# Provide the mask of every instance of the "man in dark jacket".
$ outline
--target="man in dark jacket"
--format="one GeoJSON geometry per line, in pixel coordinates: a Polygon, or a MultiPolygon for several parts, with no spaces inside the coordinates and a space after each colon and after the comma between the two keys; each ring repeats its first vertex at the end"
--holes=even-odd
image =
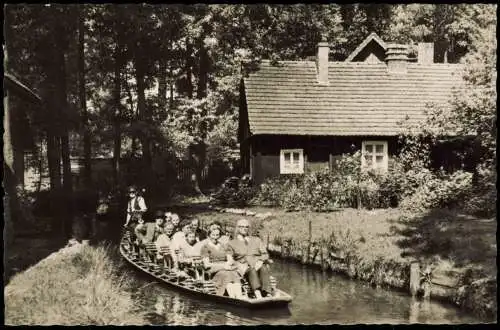
{"type": "Polygon", "coordinates": [[[195,234],[196,240],[198,242],[199,242],[207,238],[207,235],[205,231],[200,226],[199,219],[195,218],[191,220],[191,227],[195,234]]]}
{"type": "Polygon", "coordinates": [[[237,234],[227,245],[227,250],[236,262],[239,274],[247,279],[255,297],[256,298],[265,297],[272,294],[272,289],[270,283],[270,275],[268,267],[269,257],[267,250],[260,238],[256,236],[249,236],[249,223],[247,219],[242,219],[237,222],[237,234]]]}

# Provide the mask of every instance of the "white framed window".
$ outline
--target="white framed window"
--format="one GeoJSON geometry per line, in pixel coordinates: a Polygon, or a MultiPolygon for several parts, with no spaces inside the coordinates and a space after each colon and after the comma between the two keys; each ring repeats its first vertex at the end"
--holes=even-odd
{"type": "Polygon", "coordinates": [[[362,168],[367,169],[373,169],[383,171],[387,171],[388,167],[388,145],[387,141],[362,141],[362,147],[361,158],[362,168]]]}
{"type": "Polygon", "coordinates": [[[280,152],[280,174],[300,174],[304,173],[304,162],[303,149],[282,149],[280,152]]]}

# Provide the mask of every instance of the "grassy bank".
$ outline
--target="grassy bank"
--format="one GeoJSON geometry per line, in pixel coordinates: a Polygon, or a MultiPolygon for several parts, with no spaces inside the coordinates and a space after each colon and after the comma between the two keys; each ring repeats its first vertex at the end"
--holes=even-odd
{"type": "Polygon", "coordinates": [[[86,246],[75,252],[71,252],[71,248],[61,250],[22,273],[13,276],[10,282],[4,290],[5,304],[5,323],[10,325],[142,325],[146,323],[143,315],[139,308],[134,302],[129,292],[130,284],[125,276],[118,274],[118,268],[109,256],[114,252],[108,247],[92,247],[86,246]]]}
{"type": "MultiPolygon", "coordinates": [[[[457,273],[459,289],[447,300],[486,319],[495,318],[497,309],[496,294],[496,219],[480,219],[459,214],[449,210],[437,210],[423,214],[408,214],[396,209],[361,210],[353,209],[345,209],[330,213],[288,212],[277,209],[255,207],[247,209],[257,213],[270,212],[274,215],[263,220],[247,216],[255,230],[259,229],[262,238],[278,246],[288,246],[286,254],[300,261],[306,255],[309,233],[309,223],[311,219],[311,241],[320,247],[326,247],[325,251],[317,253],[315,260],[327,268],[379,286],[386,286],[408,290],[409,284],[409,264],[417,260],[424,268],[429,267],[433,273],[457,273]]],[[[205,224],[215,220],[232,226],[243,215],[196,210],[197,215],[205,224]]]]}

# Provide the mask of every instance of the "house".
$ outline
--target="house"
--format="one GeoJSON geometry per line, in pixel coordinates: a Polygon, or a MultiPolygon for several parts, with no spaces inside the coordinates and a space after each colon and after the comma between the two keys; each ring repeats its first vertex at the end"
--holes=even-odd
{"type": "Polygon", "coordinates": [[[318,43],[316,61],[282,61],[277,66],[266,60],[262,61],[259,70],[242,79],[240,86],[240,109],[239,132],[240,153],[243,173],[249,173],[255,182],[259,183],[267,178],[284,174],[298,174],[327,167],[332,168],[337,158],[344,153],[361,150],[363,165],[369,168],[388,169],[391,157],[398,152],[397,136],[401,129],[401,121],[415,122],[425,118],[425,111],[430,103],[446,105],[453,88],[461,82],[461,64],[434,63],[433,43],[418,43],[418,58],[416,63],[408,59],[408,46],[384,43],[376,34],[371,34],[342,62],[329,62],[329,44],[325,41],[318,43]]]}
{"type": "Polygon", "coordinates": [[[4,168],[7,169],[6,178],[12,176],[16,183],[24,187],[24,155],[26,150],[31,150],[34,144],[33,136],[31,135],[29,115],[30,110],[35,110],[42,107],[42,100],[35,92],[22,83],[10,73],[4,73],[4,104],[5,108],[4,113],[4,168]],[[15,97],[21,100],[19,108],[14,109],[9,99],[15,97]]]}
{"type": "Polygon", "coordinates": [[[3,140],[4,144],[3,153],[3,167],[4,171],[3,184],[5,189],[4,206],[5,227],[3,235],[5,246],[9,246],[13,242],[14,236],[14,228],[13,223],[18,221],[21,218],[26,218],[25,211],[20,202],[18,196],[18,191],[24,186],[24,152],[33,146],[33,140],[31,134],[29,134],[29,120],[27,114],[29,108],[39,108],[42,104],[41,98],[29,88],[9,73],[4,73],[4,129],[3,140]],[[23,101],[19,108],[13,109],[10,99],[16,97],[23,101]]]}

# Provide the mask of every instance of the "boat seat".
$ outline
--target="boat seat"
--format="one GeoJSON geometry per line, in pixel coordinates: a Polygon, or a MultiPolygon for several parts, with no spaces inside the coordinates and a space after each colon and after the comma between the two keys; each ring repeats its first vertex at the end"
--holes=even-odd
{"type": "Polygon", "coordinates": [[[214,294],[216,293],[216,289],[215,284],[213,281],[209,280],[203,282],[203,291],[207,292],[208,293],[214,294]]]}
{"type": "Polygon", "coordinates": [[[147,253],[148,252],[150,254],[155,254],[157,253],[157,249],[155,243],[151,242],[147,243],[146,243],[145,247],[147,253]]]}
{"type": "Polygon", "coordinates": [[[170,250],[169,246],[161,246],[159,250],[159,254],[164,255],[169,255],[171,253],[170,250]]]}
{"type": "Polygon", "coordinates": [[[145,248],[146,260],[148,263],[156,264],[156,257],[157,249],[155,243],[151,242],[149,242],[145,244],[145,248]]]}
{"type": "Polygon", "coordinates": [[[270,284],[272,289],[275,290],[276,290],[277,286],[277,281],[275,277],[274,276],[270,276],[270,284]]]}
{"type": "Polygon", "coordinates": [[[169,246],[161,246],[158,252],[161,256],[163,256],[164,267],[168,268],[166,269],[171,269],[172,267],[172,262],[171,258],[167,258],[165,257],[170,256],[171,252],[169,246]]]}

